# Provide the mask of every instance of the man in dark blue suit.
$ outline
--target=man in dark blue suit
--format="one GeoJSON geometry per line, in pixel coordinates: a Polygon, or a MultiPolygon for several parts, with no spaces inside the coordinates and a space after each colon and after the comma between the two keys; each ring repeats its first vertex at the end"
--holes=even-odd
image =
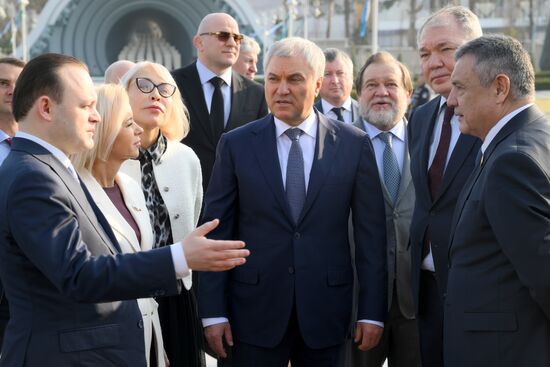
{"type": "Polygon", "coordinates": [[[272,114],[221,136],[212,177],[205,199],[205,219],[223,217],[222,225],[212,234],[213,238],[245,240],[253,254],[243,269],[219,273],[200,273],[201,285],[199,292],[199,312],[205,326],[205,334],[212,349],[222,357],[226,355],[222,342],[232,345],[233,363],[237,366],[287,366],[290,359],[293,367],[310,366],[338,366],[340,349],[351,328],[353,274],[348,235],[348,219],[351,210],[354,224],[356,264],[360,287],[355,337],[360,349],[366,350],[376,345],[382,333],[387,307],[385,256],[385,221],[383,197],[372,146],[368,137],[364,132],[326,117],[314,110],[313,103],[321,85],[324,66],[323,53],[314,43],[300,38],[289,38],[278,42],[271,47],[265,61],[265,95],[272,114]]]}
{"type": "Polygon", "coordinates": [[[459,194],[474,166],[474,162],[481,143],[477,138],[461,134],[458,127],[458,121],[451,108],[447,108],[446,99],[452,88],[450,77],[454,67],[454,53],[458,47],[468,41],[481,35],[481,28],[477,17],[469,10],[461,6],[450,6],[442,9],[431,16],[419,30],[418,43],[422,70],[425,80],[439,96],[414,111],[411,115],[408,127],[409,131],[410,167],[416,195],[416,201],[410,231],[412,282],[413,295],[416,304],[423,367],[434,367],[443,366],[443,302],[445,297],[447,280],[447,251],[452,214],[459,194]]]}
{"type": "Polygon", "coordinates": [[[10,318],[5,334],[0,366],[146,366],[144,345],[143,322],[135,299],[173,294],[178,291],[177,279],[188,275],[190,268],[200,270],[224,270],[243,263],[247,250],[234,250],[244,245],[238,241],[220,242],[203,238],[217,223],[208,223],[173,245],[151,251],[123,255],[109,225],[71,165],[68,155],[93,147],[93,133],[100,116],[96,110],[96,92],[86,66],[73,57],[55,54],[44,54],[30,61],[19,75],[13,98],[13,115],[20,124],[10,153],[0,168],[0,273],[10,307],[10,318]]]}

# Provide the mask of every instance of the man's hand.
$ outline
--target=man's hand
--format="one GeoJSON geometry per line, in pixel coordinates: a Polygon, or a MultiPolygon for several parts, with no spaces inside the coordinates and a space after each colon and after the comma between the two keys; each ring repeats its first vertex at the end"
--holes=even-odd
{"type": "Polygon", "coordinates": [[[223,343],[223,337],[229,346],[233,346],[233,341],[231,329],[230,324],[227,322],[211,325],[204,329],[205,336],[209,346],[218,356],[222,358],[226,358],[227,354],[224,348],[223,343]]]}
{"type": "Polygon", "coordinates": [[[373,324],[358,322],[356,324],[355,337],[354,341],[359,344],[358,347],[360,350],[364,351],[368,350],[377,346],[379,342],[383,332],[383,328],[379,326],[373,324]]]}
{"type": "Polygon", "coordinates": [[[202,225],[194,230],[183,239],[182,244],[186,260],[189,268],[193,270],[202,271],[221,271],[228,270],[245,263],[245,259],[251,252],[242,248],[246,245],[241,241],[234,241],[212,240],[204,236],[218,226],[220,220],[216,219],[202,225]]]}

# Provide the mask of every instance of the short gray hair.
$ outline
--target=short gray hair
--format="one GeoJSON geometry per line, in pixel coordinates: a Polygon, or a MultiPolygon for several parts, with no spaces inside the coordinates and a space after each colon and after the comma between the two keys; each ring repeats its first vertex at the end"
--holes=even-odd
{"type": "Polygon", "coordinates": [[[353,63],[351,59],[347,53],[336,48],[327,48],[324,50],[325,60],[327,63],[332,62],[338,59],[342,60],[344,64],[348,67],[349,70],[351,75],[353,75],[353,63]]]}
{"type": "Polygon", "coordinates": [[[446,25],[445,18],[449,16],[453,18],[458,26],[461,28],[464,33],[466,41],[476,38],[482,35],[482,31],[479,19],[471,10],[463,6],[448,5],[442,8],[428,17],[418,31],[417,36],[417,44],[420,44],[420,41],[422,34],[427,27],[436,26],[442,26],[446,25]]]}
{"type": "Polygon", "coordinates": [[[510,94],[513,100],[515,100],[534,95],[534,85],[535,79],[533,66],[529,55],[520,42],[509,36],[495,34],[477,38],[465,44],[458,49],[455,55],[455,59],[457,60],[466,55],[471,55],[475,58],[474,71],[477,75],[483,88],[489,86],[495,79],[497,75],[502,74],[506,75],[510,80],[510,94]]]}
{"type": "Polygon", "coordinates": [[[274,57],[280,57],[287,58],[300,56],[304,58],[309,67],[314,71],[316,79],[324,75],[325,59],[323,52],[315,43],[300,37],[289,37],[276,42],[271,46],[264,60],[264,72],[266,71],[270,61],[274,57]]]}
{"type": "Polygon", "coordinates": [[[253,53],[257,55],[261,52],[261,50],[260,46],[256,40],[255,39],[245,35],[243,35],[244,37],[242,41],[241,40],[240,51],[242,53],[253,53]]]}

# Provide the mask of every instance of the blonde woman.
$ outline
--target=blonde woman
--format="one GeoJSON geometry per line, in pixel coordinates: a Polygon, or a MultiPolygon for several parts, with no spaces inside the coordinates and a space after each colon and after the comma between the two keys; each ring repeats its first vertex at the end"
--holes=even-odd
{"type": "MultiPolygon", "coordinates": [[[[118,170],[125,160],[138,157],[143,129],[135,123],[126,90],[122,86],[110,84],[97,87],[98,100],[97,109],[101,117],[101,123],[97,125],[94,137],[94,148],[71,158],[75,167],[79,172],[81,179],[87,187],[93,199],[107,219],[110,224],[123,252],[129,253],[152,249],[154,241],[153,233],[141,188],[134,180],[118,170]]],[[[150,298],[138,300],[138,305],[142,314],[147,362],[149,366],[165,366],[162,335],[156,300],[150,298]]]]}
{"type": "MultiPolygon", "coordinates": [[[[184,236],[194,229],[198,221],[202,203],[202,178],[199,160],[194,152],[179,141],[189,132],[188,114],[174,80],[168,70],[162,65],[149,62],[139,62],[124,75],[120,83],[127,89],[135,121],[144,130],[141,139],[140,154],[138,160],[128,161],[124,164],[122,170],[141,184],[155,237],[155,247],[165,246],[184,236]]],[[[179,296],[158,298],[160,319],[163,331],[164,345],[172,367],[193,367],[205,365],[203,348],[202,327],[198,319],[194,296],[189,290],[191,286],[191,277],[184,279],[185,287],[179,296]]]]}

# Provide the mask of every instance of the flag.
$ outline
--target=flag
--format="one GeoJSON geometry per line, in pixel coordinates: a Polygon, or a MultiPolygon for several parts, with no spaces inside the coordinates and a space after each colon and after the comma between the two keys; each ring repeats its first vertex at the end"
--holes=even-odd
{"type": "Polygon", "coordinates": [[[367,22],[369,11],[369,4],[368,0],[365,0],[365,3],[362,12],[360,26],[360,37],[363,38],[366,36],[367,26],[367,22]]]}

